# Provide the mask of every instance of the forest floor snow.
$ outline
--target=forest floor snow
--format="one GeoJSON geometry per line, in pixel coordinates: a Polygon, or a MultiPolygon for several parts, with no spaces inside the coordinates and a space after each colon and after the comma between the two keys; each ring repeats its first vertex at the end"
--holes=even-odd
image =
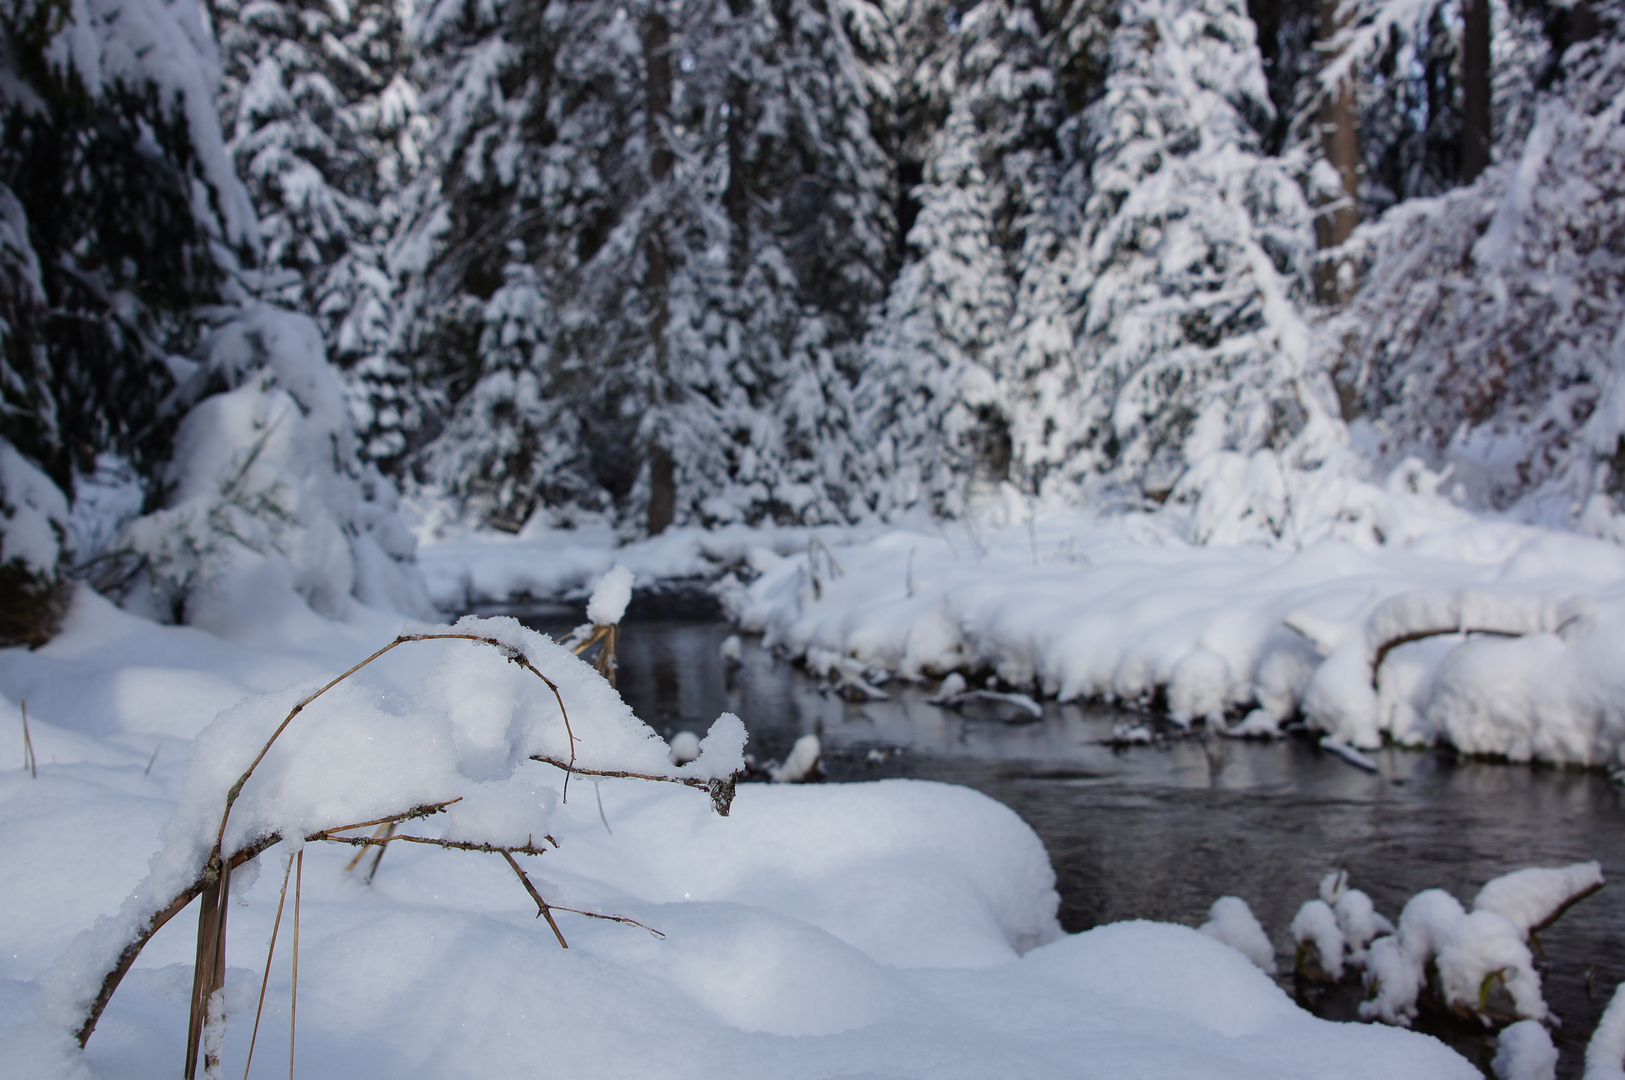
{"type": "MultiPolygon", "coordinates": [[[[1439,1042],[1401,1029],[1323,1022],[1302,1011],[1240,953],[1190,928],[1136,921],[1065,937],[1056,923],[1052,873],[1039,840],[1011,811],[967,789],[913,781],[817,787],[742,785],[729,818],[715,815],[704,792],[627,780],[577,781],[547,820],[561,847],[529,862],[537,885],[555,903],[630,916],[664,932],[558,914],[571,948],[561,950],[499,856],[393,844],[370,886],[344,870],[350,849],[308,844],[302,874],[297,1076],[588,1076],[961,1077],[1026,1076],[1474,1078],[1477,1071],[1439,1042]]],[[[0,650],[0,715],[17,753],[0,786],[0,1073],[15,1076],[173,1077],[181,1068],[195,937],[189,912],[159,931],[117,991],[81,1059],[53,1020],[50,986],[85,974],[61,970],[75,938],[128,901],[149,869],[209,740],[230,727],[233,703],[331,675],[393,637],[399,622],[358,611],[348,623],[292,618],[216,634],[147,622],[81,590],[61,636],[37,651],[0,650]],[[39,775],[20,769],[24,697],[39,775]]],[[[225,980],[225,1070],[242,1068],[286,858],[283,844],[261,856],[265,872],[235,876],[225,980]]],[[[288,1067],[290,897],[253,1064],[269,1076],[288,1067]]],[[[558,785],[558,772],[525,760],[509,769],[538,785],[558,785]]],[[[317,702],[299,724],[346,724],[317,702]]],[[[376,707],[413,719],[411,707],[380,690],[376,707]]]]}

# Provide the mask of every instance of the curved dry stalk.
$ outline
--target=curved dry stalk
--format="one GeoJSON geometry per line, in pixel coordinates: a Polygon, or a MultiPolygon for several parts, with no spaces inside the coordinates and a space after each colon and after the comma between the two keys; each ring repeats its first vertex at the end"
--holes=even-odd
{"type": "Polygon", "coordinates": [[[605,914],[570,908],[554,904],[550,906],[552,910],[576,914],[589,918],[631,925],[644,929],[658,939],[664,940],[666,935],[661,931],[628,916],[605,914]]]}
{"type": "MultiPolygon", "coordinates": [[[[297,703],[273,732],[253,760],[228,791],[214,847],[215,854],[219,854],[230,813],[244,786],[278,739],[300,712],[334,687],[384,655],[403,644],[443,640],[460,640],[489,645],[502,651],[507,659],[535,675],[553,692],[563,718],[571,750],[570,762],[573,769],[576,741],[560,691],[556,683],[540,672],[522,651],[504,642],[488,636],[466,633],[430,633],[401,635],[330,681],[297,703]]],[[[568,774],[564,795],[567,800],[568,774]]]]}
{"type": "Polygon", "coordinates": [[[1398,647],[1418,641],[1440,636],[1479,634],[1500,637],[1519,637],[1524,635],[1519,632],[1465,626],[1458,624],[1453,626],[1429,628],[1407,632],[1384,641],[1374,650],[1371,665],[1371,682],[1373,689],[1379,689],[1380,669],[1388,654],[1398,647]]]}

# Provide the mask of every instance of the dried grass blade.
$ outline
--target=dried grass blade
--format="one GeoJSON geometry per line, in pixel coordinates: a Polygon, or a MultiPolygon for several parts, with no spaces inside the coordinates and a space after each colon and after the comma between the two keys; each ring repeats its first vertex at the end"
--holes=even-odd
{"type": "Polygon", "coordinates": [[[289,1080],[293,1080],[297,1009],[298,971],[303,849],[301,848],[295,856],[295,899],[292,956],[292,984],[290,1004],[289,1080]]]}
{"type": "Polygon", "coordinates": [[[222,992],[225,984],[227,918],[229,910],[232,863],[227,859],[222,866],[218,913],[216,921],[216,936],[213,950],[211,978],[204,1004],[204,1060],[206,1075],[219,1076],[219,1040],[210,1040],[209,1030],[212,1025],[224,1023],[224,1001],[222,992]]]}
{"type": "Polygon", "coordinates": [[[250,1070],[267,991],[270,971],[294,860],[290,854],[286,867],[271,937],[269,941],[265,966],[243,1077],[247,1080],[250,1070]]]}
{"type": "MultiPolygon", "coordinates": [[[[367,849],[363,845],[345,866],[345,873],[353,871],[365,854],[367,849]]],[[[371,838],[375,840],[384,837],[386,830],[393,831],[393,823],[378,826],[371,838]]],[[[367,880],[371,881],[370,873],[367,880]]]]}
{"type": "Polygon", "coordinates": [[[188,1039],[184,1075],[187,1080],[195,1080],[204,1031],[210,1019],[209,1004],[213,993],[224,984],[224,940],[230,876],[230,862],[226,861],[221,864],[213,880],[206,884],[200,896],[199,920],[190,1008],[188,1039]]]}
{"type": "MultiPolygon", "coordinates": [[[[397,827],[396,823],[392,822],[387,825],[382,841],[377,847],[377,851],[365,879],[366,883],[370,885],[377,872],[385,850],[389,841],[395,834],[397,827]]],[[[357,858],[365,851],[364,847],[361,852],[358,852],[357,858]]]]}
{"type": "Polygon", "coordinates": [[[25,764],[30,769],[31,778],[37,779],[37,758],[32,743],[25,698],[20,703],[25,749],[25,764]]]}

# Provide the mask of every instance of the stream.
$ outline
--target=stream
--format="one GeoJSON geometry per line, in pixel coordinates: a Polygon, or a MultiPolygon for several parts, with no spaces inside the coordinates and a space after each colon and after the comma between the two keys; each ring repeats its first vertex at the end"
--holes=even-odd
{"type": "MultiPolygon", "coordinates": [[[[1367,773],[1299,738],[1264,741],[1182,737],[1167,727],[1152,744],[1112,747],[1112,729],[1148,718],[1105,707],[1044,703],[1042,720],[1002,702],[976,701],[957,711],[928,704],[934,685],[887,684],[890,701],[849,702],[746,638],[740,666],[729,672],[718,651],[732,631],[708,601],[691,597],[635,597],[619,644],[619,690],[637,714],[667,738],[681,730],[703,733],[724,710],[739,715],[751,734],[747,750],[759,762],[784,758],[799,735],[819,734],[827,781],[842,782],[901,777],[951,782],[978,789],[1015,810],[1043,839],[1056,872],[1062,926],[1070,933],[1122,919],[1143,918],[1200,925],[1213,899],[1230,893],[1245,898],[1280,951],[1289,948],[1289,921],[1328,870],[1340,868],[1393,920],[1409,897],[1428,887],[1443,887],[1467,904],[1487,879],[1518,868],[1599,859],[1611,886],[1579,904],[1541,937],[1549,965],[1543,973],[1546,1000],[1563,1025],[1552,1035],[1562,1054],[1559,1077],[1582,1074],[1584,1045],[1625,969],[1625,791],[1595,773],[1459,760],[1447,752],[1386,749],[1372,755],[1380,771],[1367,773]]],[[[1425,1022],[1417,1027],[1445,1039],[1488,1073],[1495,1041],[1474,1029],[1425,1022]]],[[[580,608],[532,605],[508,612],[556,638],[580,621],[580,608]]],[[[1330,1019],[1353,1019],[1354,1000],[1346,993],[1316,1008],[1330,1019]]],[[[1293,993],[1292,954],[1278,954],[1283,988],[1293,993]]]]}

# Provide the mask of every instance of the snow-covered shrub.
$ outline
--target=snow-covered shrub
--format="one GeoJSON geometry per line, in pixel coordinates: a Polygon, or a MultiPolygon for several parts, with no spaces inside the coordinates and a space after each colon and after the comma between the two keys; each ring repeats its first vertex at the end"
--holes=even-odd
{"type": "Polygon", "coordinates": [[[1483,886],[1469,911],[1442,889],[1425,890],[1406,903],[1395,931],[1372,942],[1364,963],[1368,999],[1359,1006],[1362,1018],[1409,1025],[1426,997],[1436,1006],[1487,1025],[1506,1025],[1519,1019],[1544,1020],[1548,1012],[1530,946],[1535,932],[1556,920],[1571,905],[1602,886],[1600,863],[1592,862],[1557,868],[1529,868],[1496,878],[1483,886]]]}
{"type": "MultiPolygon", "coordinates": [[[[1451,468],[1451,481],[1474,505],[1510,509],[1529,519],[1614,537],[1625,470],[1625,420],[1620,387],[1625,365],[1625,298],[1619,288],[1625,257],[1625,134],[1625,47],[1616,30],[1571,46],[1558,67],[1563,77],[1540,100],[1526,137],[1472,184],[1433,198],[1406,201],[1355,233],[1346,250],[1364,266],[1364,283],[1349,307],[1328,323],[1329,364],[1364,415],[1369,445],[1381,462],[1420,452],[1451,468]]],[[[1617,26],[1618,5],[1594,5],[1603,21],[1617,26]]]]}
{"type": "MultiPolygon", "coordinates": [[[[1377,912],[1366,893],[1349,887],[1345,871],[1333,871],[1322,878],[1318,897],[1303,904],[1290,925],[1297,946],[1296,971],[1300,986],[1360,978],[1367,991],[1358,1011],[1363,1019],[1409,1026],[1424,1006],[1489,1026],[1513,1025],[1520,1020],[1540,1021],[1549,1016],[1532,953],[1536,932],[1556,921],[1566,909],[1602,886],[1600,863],[1591,862],[1556,868],[1527,868],[1490,880],[1479,892],[1470,911],[1443,889],[1427,889],[1408,900],[1396,926],[1377,912]]],[[[1512,1032],[1505,1046],[1508,1069],[1513,1056],[1528,1065],[1546,1059],[1527,1033],[1512,1032]]]]}
{"type": "Polygon", "coordinates": [[[237,624],[232,605],[246,605],[266,616],[295,593],[323,616],[341,617],[353,599],[384,609],[417,615],[431,610],[412,561],[416,542],[395,512],[395,488],[374,470],[361,465],[343,392],[325,358],[318,330],[308,319],[281,309],[254,305],[222,311],[222,321],[205,341],[205,363],[194,378],[200,385],[229,387],[202,399],[186,416],[175,436],[173,455],[166,469],[167,505],[128,524],[121,547],[134,569],[122,589],[125,604],[155,618],[226,628],[237,624]]]}
{"type": "Polygon", "coordinates": [[[68,501],[52,480],[20,454],[10,442],[0,437],[0,645],[40,645],[54,634],[67,605],[68,591],[61,574],[68,520],[68,501]]]}

